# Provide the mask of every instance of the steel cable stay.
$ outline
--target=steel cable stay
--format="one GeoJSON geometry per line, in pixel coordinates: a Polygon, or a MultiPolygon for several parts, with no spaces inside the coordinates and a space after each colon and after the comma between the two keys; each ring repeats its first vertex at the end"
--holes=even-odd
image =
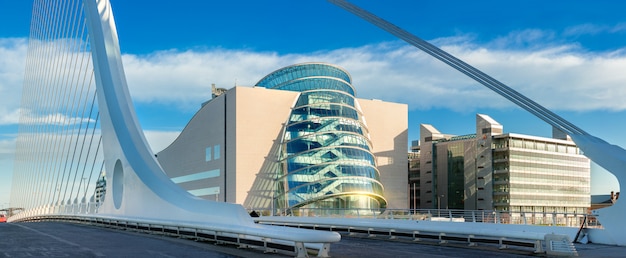
{"type": "MultiPolygon", "coordinates": [[[[95,148],[95,152],[93,155],[93,160],[89,175],[89,177],[85,183],[86,184],[82,199],[85,200],[87,195],[89,182],[91,182],[94,172],[98,172],[98,176],[99,175],[103,168],[104,164],[104,159],[102,162],[102,167],[97,171],[94,170],[96,162],[97,161],[99,156],[98,156],[102,140],[101,134],[98,138],[98,142],[96,147],[95,148]]],[[[93,141],[95,137],[95,134],[97,123],[99,120],[99,113],[98,113],[94,122],[94,124],[91,136],[88,150],[90,154],[92,149],[91,149],[93,141]]],[[[84,177],[87,167],[88,164],[86,162],[82,173],[83,177],[84,177]]],[[[95,187],[94,189],[94,196],[95,194],[95,187]]],[[[78,190],[80,191],[80,186],[78,190]]]]}
{"type": "MultiPolygon", "coordinates": [[[[58,170],[54,169],[60,161],[59,153],[62,157],[63,153],[57,152],[61,144],[57,144],[57,137],[54,133],[56,130],[55,122],[56,106],[58,105],[61,93],[58,89],[58,83],[59,67],[58,62],[60,58],[59,50],[63,46],[56,39],[61,38],[60,25],[61,21],[56,16],[64,12],[58,6],[63,3],[57,3],[50,7],[47,24],[50,31],[45,38],[46,50],[47,55],[44,60],[48,63],[44,68],[48,74],[41,81],[40,87],[45,87],[49,94],[45,103],[41,110],[37,110],[37,115],[43,118],[40,122],[44,127],[44,134],[38,138],[44,142],[47,147],[42,150],[46,153],[41,162],[42,169],[36,171],[49,171],[49,176],[51,181],[46,180],[44,183],[48,183],[49,191],[48,196],[52,197],[52,203],[56,197],[55,193],[58,183],[51,184],[50,182],[55,181],[54,178],[58,178],[58,170]]],[[[32,203],[31,206],[37,205],[37,203],[32,203]]]]}
{"type": "MultiPolygon", "coordinates": [[[[90,113],[87,119],[85,128],[84,132],[82,136],[82,142],[79,153],[78,160],[80,163],[76,165],[76,170],[74,173],[74,177],[72,187],[69,198],[72,199],[72,193],[74,192],[74,188],[77,181],[77,178],[81,163],[84,167],[87,164],[82,164],[82,159],[86,141],[88,131],[91,120],[91,115],[93,112],[94,103],[96,99],[95,91],[91,103],[90,113]]],[[[82,111],[78,133],[80,136],[82,129],[83,119],[86,111],[87,105],[85,104],[82,111]]],[[[81,176],[81,180],[78,186],[79,190],[82,185],[84,173],[81,176]]],[[[78,142],[77,140],[74,149],[75,152],[78,148],[78,142]]],[[[77,192],[76,199],[78,198],[79,191],[77,188],[76,194],[77,192]]],[[[81,87],[85,89],[85,86],[81,87]]],[[[72,161],[71,166],[74,162],[72,161]]],[[[88,158],[88,155],[85,157],[88,158]]],[[[79,135],[79,139],[81,138],[79,135]]],[[[91,140],[90,145],[91,147],[91,140]]],[[[87,101],[87,99],[84,100],[87,101]]],[[[64,198],[65,200],[65,195],[64,198]]]]}
{"type": "MultiPolygon", "coordinates": [[[[73,129],[65,131],[76,137],[76,141],[74,143],[72,159],[69,163],[70,168],[67,168],[67,162],[64,171],[69,171],[65,191],[62,199],[65,200],[69,186],[70,179],[74,165],[77,151],[83,126],[84,116],[86,111],[88,98],[89,89],[87,87],[87,91],[84,95],[83,92],[86,87],[84,83],[80,84],[80,78],[77,79],[74,91],[74,97],[75,99],[77,94],[79,96],[78,101],[75,100],[71,100],[72,103],[78,102],[78,105],[69,112],[68,120],[68,124],[73,124],[73,129]],[[79,117],[78,115],[78,111],[82,106],[82,111],[79,117]],[[75,132],[77,124],[78,126],[78,133],[75,132]],[[81,84],[80,91],[78,89],[81,84]]],[[[73,69],[73,71],[77,71],[76,76],[80,77],[81,73],[78,71],[82,71],[83,75],[89,72],[83,67],[86,51],[80,49],[77,53],[82,53],[81,65],[79,66],[82,70],[73,69]]],[[[76,183],[76,177],[78,173],[79,165],[77,165],[76,170],[70,191],[70,196],[68,201],[72,199],[72,193],[76,183]]],[[[82,158],[82,154],[85,139],[83,137],[83,143],[78,158],[79,162],[82,158]]],[[[84,34],[84,26],[82,33],[81,38],[84,34]]],[[[74,64],[78,63],[76,60],[74,64]]],[[[90,117],[86,119],[89,121],[90,117]]],[[[87,57],[88,61],[89,57],[87,57]]]]}
{"type": "MultiPolygon", "coordinates": [[[[57,119],[60,125],[54,133],[57,135],[60,133],[63,144],[57,151],[65,154],[64,161],[60,161],[58,169],[61,174],[60,180],[57,181],[61,189],[57,194],[58,201],[64,200],[69,186],[69,180],[71,176],[71,166],[68,170],[68,163],[70,163],[70,156],[72,156],[72,162],[76,149],[72,155],[69,150],[77,137],[73,131],[77,125],[73,121],[74,110],[77,105],[76,96],[78,93],[78,85],[73,86],[67,82],[69,77],[73,77],[77,69],[71,69],[71,66],[76,64],[67,60],[74,55],[74,50],[72,44],[73,35],[69,35],[71,27],[64,25],[72,15],[67,15],[63,25],[67,28],[59,41],[63,44],[65,48],[61,50],[64,57],[62,62],[63,68],[61,75],[59,87],[63,88],[63,92],[59,99],[62,104],[60,110],[64,112],[59,112],[57,119]],[[67,174],[67,179],[65,183],[64,181],[67,174]],[[63,191],[63,197],[60,196],[63,191]]],[[[71,8],[63,8],[64,11],[71,8]]]]}
{"type": "MultiPolygon", "coordinates": [[[[49,120],[51,117],[45,115],[53,100],[55,99],[56,93],[53,89],[55,85],[53,71],[50,67],[54,67],[54,59],[52,58],[56,53],[54,44],[52,44],[52,40],[58,32],[55,25],[58,22],[52,16],[56,14],[58,10],[56,4],[44,10],[45,14],[43,21],[44,34],[42,34],[41,41],[43,45],[41,60],[41,66],[37,72],[40,72],[40,80],[33,86],[41,89],[44,93],[38,95],[38,99],[34,102],[39,106],[33,106],[32,113],[35,126],[45,125],[42,128],[34,132],[35,137],[33,149],[42,153],[35,153],[35,157],[40,161],[33,163],[39,167],[29,172],[34,177],[39,177],[40,183],[32,185],[34,192],[39,192],[40,198],[52,197],[53,195],[36,188],[40,184],[47,181],[47,177],[54,176],[52,173],[35,173],[38,171],[47,171],[50,167],[50,163],[53,144],[44,137],[49,134],[50,126],[49,120]]],[[[30,205],[35,205],[38,201],[31,196],[30,205]]]]}
{"type": "Polygon", "coordinates": [[[99,114],[95,89],[91,52],[82,3],[78,0],[46,1],[40,0],[33,3],[33,13],[22,95],[22,105],[16,146],[15,169],[11,202],[26,209],[66,205],[73,201],[86,201],[89,191],[95,193],[94,182],[90,182],[98,168],[97,164],[103,161],[101,147],[102,138],[99,132],[99,114]]]}
{"type": "MultiPolygon", "coordinates": [[[[35,182],[21,187],[22,193],[21,201],[27,203],[31,201],[33,196],[26,193],[37,192],[37,183],[44,176],[33,174],[42,162],[36,162],[44,157],[43,152],[39,155],[36,151],[45,149],[47,145],[42,146],[38,132],[44,128],[36,126],[39,121],[36,119],[37,115],[34,111],[44,103],[44,96],[48,96],[44,92],[49,89],[36,86],[40,85],[46,73],[44,64],[48,61],[45,57],[49,45],[43,43],[50,32],[42,27],[48,24],[48,15],[35,15],[39,20],[32,22],[40,26],[33,25],[31,26],[43,29],[32,32],[29,46],[35,45],[34,41],[40,44],[32,51],[32,55],[27,64],[34,63],[34,69],[26,71],[25,78],[35,78],[29,81],[31,83],[25,85],[23,92],[23,98],[22,102],[27,104],[26,108],[22,104],[21,121],[27,120],[30,124],[18,142],[18,144],[26,144],[23,150],[29,152],[22,157],[30,158],[35,157],[34,162],[25,158],[22,162],[27,168],[21,175],[24,181],[35,182]],[[30,88],[31,95],[36,97],[27,97],[30,88]],[[35,99],[30,102],[27,101],[31,99],[35,99]]],[[[34,5],[33,10],[41,10],[37,14],[45,13],[49,12],[47,8],[36,8],[41,5],[34,5]]]]}
{"type": "MultiPolygon", "coordinates": [[[[46,175],[38,174],[34,174],[43,162],[44,154],[43,150],[47,148],[46,144],[40,142],[41,138],[37,131],[44,129],[37,125],[39,122],[38,115],[35,111],[41,108],[44,102],[44,97],[49,88],[40,86],[45,75],[44,61],[48,61],[44,56],[49,45],[45,44],[48,31],[43,28],[47,23],[48,19],[46,14],[40,14],[49,11],[39,5],[34,5],[33,10],[35,14],[31,27],[41,28],[31,33],[29,43],[29,54],[32,53],[27,61],[27,67],[32,63],[33,68],[26,71],[25,77],[33,79],[26,80],[23,90],[21,121],[27,121],[28,125],[25,131],[20,133],[20,137],[18,141],[18,146],[25,145],[22,149],[29,154],[22,154],[22,163],[27,164],[25,169],[19,175],[26,180],[26,178],[31,178],[30,183],[19,186],[22,190],[22,202],[26,203],[38,198],[30,196],[31,200],[27,200],[25,192],[35,192],[43,190],[36,188],[46,175]],[[35,17],[40,19],[35,21],[35,17]],[[30,50],[32,46],[35,50],[30,50]]],[[[44,192],[39,192],[39,198],[44,198],[44,192]]]]}
{"type": "MultiPolygon", "coordinates": [[[[62,180],[65,179],[65,182],[60,183],[63,192],[62,197],[60,191],[58,198],[69,203],[72,197],[67,197],[68,189],[72,193],[76,183],[76,172],[74,172],[74,166],[79,166],[81,156],[76,162],[76,157],[78,150],[84,118],[83,118],[87,105],[88,95],[89,89],[86,94],[82,94],[85,90],[84,82],[81,87],[80,75],[88,72],[84,65],[85,56],[87,56],[85,49],[80,49],[85,46],[81,44],[79,49],[73,48],[70,52],[77,58],[82,55],[81,63],[78,70],[76,67],[78,62],[76,58],[73,64],[74,68],[70,69],[72,81],[76,81],[73,91],[71,87],[67,86],[71,91],[72,95],[68,95],[70,98],[68,102],[73,104],[68,107],[63,115],[63,119],[65,119],[65,124],[62,129],[65,134],[65,142],[70,144],[62,150],[67,153],[64,165],[62,180]],[[73,172],[74,174],[74,180],[71,180],[73,172]],[[78,132],[75,131],[78,126],[78,132]],[[71,150],[72,154],[68,155],[71,150]],[[80,109],[83,110],[81,114],[80,109]]],[[[84,26],[82,26],[82,31],[79,40],[74,40],[71,42],[75,47],[78,42],[83,42],[84,32],[84,26]]]]}

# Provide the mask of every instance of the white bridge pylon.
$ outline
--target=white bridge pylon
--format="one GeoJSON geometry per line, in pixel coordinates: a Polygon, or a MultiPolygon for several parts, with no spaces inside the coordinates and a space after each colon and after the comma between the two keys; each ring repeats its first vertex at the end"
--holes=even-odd
{"type": "Polygon", "coordinates": [[[174,218],[178,220],[201,222],[226,223],[230,224],[234,222],[246,226],[254,224],[246,210],[241,205],[206,201],[192,195],[172,182],[165,174],[152,153],[138,122],[129,92],[122,64],[121,55],[112,10],[108,0],[84,0],[84,7],[91,44],[93,65],[95,71],[96,89],[99,106],[105,165],[107,176],[106,195],[98,213],[103,214],[159,219],[174,218]]]}
{"type": "Polygon", "coordinates": [[[109,215],[117,217],[140,218],[215,226],[234,228],[236,232],[248,232],[254,236],[275,238],[307,243],[328,243],[340,241],[339,233],[296,229],[286,229],[256,224],[244,208],[238,204],[208,201],[192,195],[172,182],[165,174],[150,149],[137,119],[129,92],[122,64],[121,55],[111,6],[108,0],[83,0],[84,7],[91,44],[97,96],[100,108],[101,126],[107,182],[104,201],[98,210],[98,215],[109,215]]]}

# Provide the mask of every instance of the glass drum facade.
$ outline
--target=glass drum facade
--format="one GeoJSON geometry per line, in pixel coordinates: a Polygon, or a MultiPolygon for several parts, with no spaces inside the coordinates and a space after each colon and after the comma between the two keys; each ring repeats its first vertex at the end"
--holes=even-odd
{"type": "Polygon", "coordinates": [[[386,207],[387,202],[383,196],[383,188],[371,149],[371,143],[367,136],[368,132],[355,98],[355,92],[349,75],[345,70],[333,65],[321,63],[304,63],[283,68],[270,74],[256,84],[266,88],[301,92],[293,108],[283,131],[281,157],[282,176],[278,178],[275,196],[276,208],[288,209],[299,208],[347,209],[368,209],[377,210],[386,207]]]}

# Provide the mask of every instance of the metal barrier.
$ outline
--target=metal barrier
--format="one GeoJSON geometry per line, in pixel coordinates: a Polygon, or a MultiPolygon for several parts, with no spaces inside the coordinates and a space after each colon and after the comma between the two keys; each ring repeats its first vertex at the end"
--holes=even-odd
{"type": "Polygon", "coordinates": [[[395,239],[402,238],[417,242],[431,240],[443,245],[452,241],[466,243],[470,246],[476,246],[480,244],[488,244],[497,245],[501,250],[513,246],[524,249],[529,248],[535,253],[544,253],[555,256],[576,256],[577,252],[568,235],[576,232],[576,228],[565,228],[558,234],[540,230],[528,230],[532,226],[485,224],[479,226],[475,223],[452,223],[428,221],[391,220],[369,219],[321,218],[305,217],[267,216],[254,218],[258,223],[263,224],[338,232],[351,236],[382,237],[389,239],[395,239]]]}
{"type": "Polygon", "coordinates": [[[335,232],[325,232],[293,228],[287,228],[268,225],[254,224],[254,227],[234,225],[225,225],[213,223],[198,223],[169,220],[160,220],[137,218],[129,218],[117,216],[107,216],[97,214],[97,205],[91,204],[75,204],[55,206],[46,206],[22,212],[11,217],[9,222],[23,222],[56,221],[69,222],[100,226],[104,227],[186,238],[202,241],[210,241],[219,244],[230,244],[235,245],[239,248],[249,248],[265,252],[286,254],[298,257],[308,257],[309,253],[315,253],[319,257],[329,257],[330,243],[341,241],[341,236],[335,232]]]}
{"type": "Polygon", "coordinates": [[[487,210],[464,210],[442,209],[386,209],[382,210],[362,209],[338,209],[316,208],[299,208],[290,210],[278,210],[274,211],[267,209],[248,209],[249,213],[253,211],[260,216],[274,216],[314,217],[333,218],[356,218],[379,219],[412,220],[446,221],[461,222],[471,222],[497,224],[538,225],[572,227],[579,227],[585,222],[584,228],[602,228],[595,216],[588,214],[572,213],[522,212],[499,211],[487,210]]]}

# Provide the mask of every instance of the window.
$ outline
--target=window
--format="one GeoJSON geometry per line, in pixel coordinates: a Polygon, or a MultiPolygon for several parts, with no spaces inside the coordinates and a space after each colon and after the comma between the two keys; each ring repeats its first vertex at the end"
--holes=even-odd
{"type": "Polygon", "coordinates": [[[207,161],[207,162],[212,160],[212,157],[211,153],[212,155],[211,147],[207,147],[205,153],[205,161],[207,161]]]}
{"type": "Polygon", "coordinates": [[[200,180],[218,177],[220,176],[220,172],[219,168],[214,170],[207,171],[195,173],[177,177],[171,178],[172,181],[177,184],[182,183],[190,182],[200,180]]]}
{"type": "Polygon", "coordinates": [[[214,156],[212,157],[216,160],[220,158],[220,145],[215,145],[213,148],[214,156]]]}
{"type": "Polygon", "coordinates": [[[205,161],[217,160],[220,159],[221,155],[220,150],[220,146],[219,144],[211,147],[207,147],[205,151],[205,161]]]}
{"type": "Polygon", "coordinates": [[[546,144],[542,142],[537,142],[536,145],[537,150],[539,150],[544,151],[546,148],[546,144]]]}

